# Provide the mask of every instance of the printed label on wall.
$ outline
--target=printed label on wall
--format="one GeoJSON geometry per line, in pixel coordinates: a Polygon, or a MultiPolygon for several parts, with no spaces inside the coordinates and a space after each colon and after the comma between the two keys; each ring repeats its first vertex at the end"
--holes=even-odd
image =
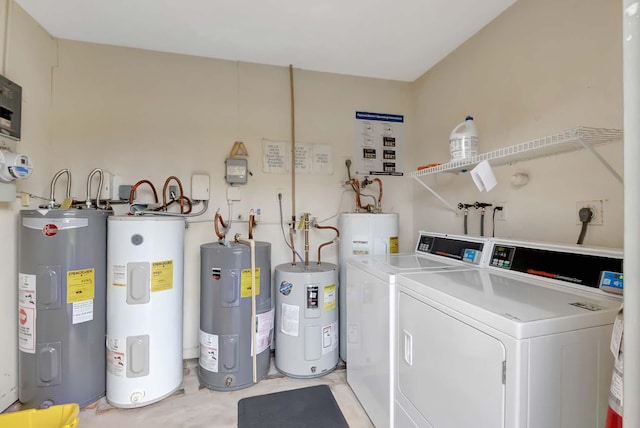
{"type": "Polygon", "coordinates": [[[335,309],[336,305],[336,292],[335,294],[336,284],[332,284],[324,286],[324,310],[329,311],[335,309]]]}
{"type": "Polygon", "coordinates": [[[80,302],[74,302],[72,310],[72,324],[77,324],[93,320],[93,311],[94,303],[93,299],[80,302]]]}
{"type": "Polygon", "coordinates": [[[397,236],[393,236],[389,238],[389,253],[392,254],[397,254],[399,251],[399,243],[398,238],[397,236]]]}
{"type": "Polygon", "coordinates": [[[126,341],[118,338],[107,337],[107,350],[106,357],[107,373],[116,377],[124,377],[126,372],[125,347],[126,341]]]}
{"type": "Polygon", "coordinates": [[[168,260],[164,261],[154,262],[151,265],[151,291],[155,292],[168,290],[173,288],[173,260],[168,260]]]}
{"type": "Polygon", "coordinates": [[[123,287],[127,285],[127,265],[111,265],[111,285],[116,286],[123,286],[123,287]]]}
{"type": "Polygon", "coordinates": [[[199,365],[204,369],[208,371],[218,373],[218,355],[219,351],[218,342],[218,335],[209,334],[199,329],[199,340],[200,348],[199,365]]]}
{"type": "Polygon", "coordinates": [[[336,321],[327,326],[323,327],[322,332],[322,354],[324,355],[331,352],[337,348],[338,344],[338,322],[336,321]]]}
{"type": "Polygon", "coordinates": [[[299,317],[300,307],[296,305],[291,305],[284,303],[282,303],[281,321],[280,330],[283,334],[286,334],[292,336],[299,336],[298,328],[299,330],[299,317]]]}
{"type": "Polygon", "coordinates": [[[89,269],[75,270],[67,272],[67,303],[74,303],[93,299],[95,290],[95,271],[94,267],[89,269]]]}
{"type": "Polygon", "coordinates": [[[274,321],[275,309],[271,309],[271,310],[265,313],[256,315],[256,343],[257,353],[259,354],[271,346],[272,333],[274,326],[274,321]]]}
{"type": "MultiPolygon", "coordinates": [[[[251,297],[252,293],[251,294],[252,280],[251,269],[243,269],[241,272],[241,298],[251,297]]],[[[255,268],[255,294],[257,297],[260,293],[260,268],[255,268]]]]}

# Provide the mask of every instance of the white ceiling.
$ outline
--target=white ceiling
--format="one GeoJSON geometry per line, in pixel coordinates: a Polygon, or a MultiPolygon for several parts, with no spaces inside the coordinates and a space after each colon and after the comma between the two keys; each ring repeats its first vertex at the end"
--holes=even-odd
{"type": "Polygon", "coordinates": [[[225,0],[15,0],[22,7],[53,36],[58,38],[255,63],[283,66],[292,64],[294,68],[404,81],[413,81],[451,52],[517,0],[225,0]]]}

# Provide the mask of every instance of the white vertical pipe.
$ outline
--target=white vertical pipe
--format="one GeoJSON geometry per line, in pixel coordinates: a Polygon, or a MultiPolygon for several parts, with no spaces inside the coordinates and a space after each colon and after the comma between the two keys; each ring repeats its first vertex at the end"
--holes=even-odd
{"type": "Polygon", "coordinates": [[[257,316],[256,301],[256,275],[255,252],[255,241],[252,239],[244,239],[236,235],[235,239],[236,241],[250,246],[251,279],[251,315],[252,319],[251,324],[251,336],[252,368],[252,380],[254,384],[257,383],[257,352],[256,333],[257,329],[256,320],[257,316]]]}
{"type": "Polygon", "coordinates": [[[625,427],[640,427],[640,354],[640,263],[640,223],[639,219],[640,207],[640,192],[636,186],[640,181],[640,20],[640,4],[638,0],[623,0],[623,89],[624,123],[624,179],[626,183],[624,194],[624,251],[625,261],[624,270],[626,286],[624,290],[625,309],[624,314],[624,405],[623,414],[625,427]]]}

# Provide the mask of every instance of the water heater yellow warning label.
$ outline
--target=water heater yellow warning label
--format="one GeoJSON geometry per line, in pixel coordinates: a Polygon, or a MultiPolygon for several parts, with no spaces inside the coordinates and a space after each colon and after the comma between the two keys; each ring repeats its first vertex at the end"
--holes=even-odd
{"type": "Polygon", "coordinates": [[[167,260],[165,261],[153,262],[151,266],[151,291],[154,292],[168,290],[173,288],[173,260],[167,260]]]}
{"type": "Polygon", "coordinates": [[[88,269],[68,271],[67,274],[67,303],[74,303],[93,299],[95,291],[95,269],[93,268],[88,269]]]}
{"type": "Polygon", "coordinates": [[[336,284],[331,284],[324,286],[324,294],[323,298],[324,304],[324,310],[329,311],[335,309],[336,305],[336,284]]]}
{"type": "MultiPolygon", "coordinates": [[[[241,272],[241,298],[251,297],[252,293],[251,291],[252,281],[251,269],[243,269],[241,272]]],[[[255,294],[258,295],[260,294],[260,268],[255,268],[255,294]]]]}
{"type": "Polygon", "coordinates": [[[397,236],[393,236],[389,238],[389,253],[392,254],[396,254],[399,252],[398,243],[398,238],[397,236]]]}

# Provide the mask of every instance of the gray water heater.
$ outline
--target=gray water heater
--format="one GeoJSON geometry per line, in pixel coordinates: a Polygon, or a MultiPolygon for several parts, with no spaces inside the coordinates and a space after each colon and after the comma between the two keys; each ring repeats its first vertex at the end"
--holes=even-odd
{"type": "MultiPolygon", "coordinates": [[[[201,284],[200,307],[200,330],[199,334],[200,354],[198,376],[201,384],[211,389],[220,391],[235,390],[251,386],[253,382],[253,351],[251,341],[252,324],[251,271],[250,246],[240,243],[229,243],[225,245],[216,242],[201,245],[201,284]]],[[[256,324],[256,379],[260,380],[267,375],[270,363],[270,348],[273,335],[274,312],[271,299],[271,243],[255,241],[256,324]]]]}
{"type": "Polygon", "coordinates": [[[19,241],[18,323],[19,355],[19,399],[26,408],[42,408],[65,403],[78,403],[82,408],[105,395],[106,276],[107,218],[112,211],[71,209],[67,210],[26,210],[20,212],[19,241]]]}

